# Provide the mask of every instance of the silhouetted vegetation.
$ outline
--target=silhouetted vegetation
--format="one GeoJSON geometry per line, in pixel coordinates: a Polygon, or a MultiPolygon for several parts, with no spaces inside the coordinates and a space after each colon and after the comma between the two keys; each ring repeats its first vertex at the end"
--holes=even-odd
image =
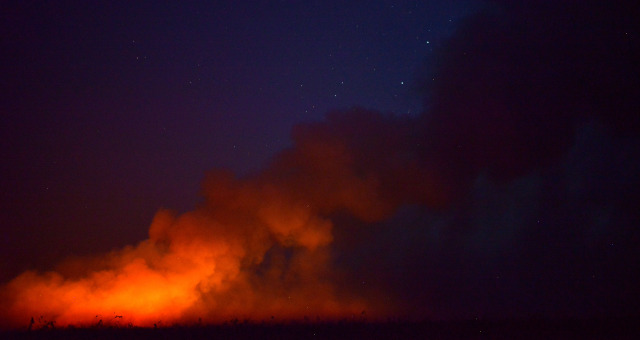
{"type": "Polygon", "coordinates": [[[434,321],[412,322],[389,321],[385,322],[372,322],[347,320],[336,322],[297,322],[281,323],[265,322],[255,323],[247,320],[241,321],[235,319],[220,325],[199,325],[144,328],[131,325],[117,326],[106,326],[102,324],[87,328],[67,327],[53,327],[54,323],[49,321],[45,324],[35,327],[38,323],[32,324],[32,328],[0,333],[0,339],[27,339],[36,338],[59,339],[288,339],[517,339],[631,339],[640,335],[640,324],[637,319],[530,320],[494,321],[475,320],[465,321],[434,321]]]}

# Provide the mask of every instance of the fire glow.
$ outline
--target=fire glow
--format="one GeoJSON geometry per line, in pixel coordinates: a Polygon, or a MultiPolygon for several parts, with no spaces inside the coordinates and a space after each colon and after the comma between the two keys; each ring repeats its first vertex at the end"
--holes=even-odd
{"type": "Polygon", "coordinates": [[[326,317],[338,317],[364,309],[364,304],[354,302],[346,303],[335,301],[330,284],[323,284],[320,275],[323,263],[323,250],[305,248],[298,252],[287,270],[272,259],[270,277],[260,282],[243,268],[254,268],[265,256],[266,248],[272,246],[267,233],[244,234],[253,239],[242,239],[245,230],[216,238],[216,222],[210,221],[199,212],[189,213],[176,218],[166,211],[159,211],[151,226],[149,239],[136,246],[115,252],[98,261],[86,260],[68,265],[92,268],[79,278],[72,274],[65,276],[56,272],[41,274],[26,272],[10,282],[5,291],[12,296],[11,315],[16,322],[27,320],[32,316],[43,315],[61,325],[91,325],[97,322],[96,318],[112,318],[122,314],[122,322],[145,326],[149,326],[161,321],[166,323],[187,322],[206,316],[209,321],[221,321],[239,316],[266,319],[271,315],[288,318],[294,318],[312,311],[326,317]],[[261,244],[258,248],[245,248],[248,243],[261,244]],[[208,236],[202,228],[212,228],[208,236]]]}
{"type": "Polygon", "coordinates": [[[328,117],[326,122],[298,126],[293,133],[294,147],[279,154],[263,172],[240,179],[224,171],[210,172],[203,185],[204,200],[195,210],[179,215],[167,210],[160,210],[151,223],[148,240],[102,256],[65,261],[54,271],[45,273],[25,272],[2,287],[3,319],[11,328],[23,326],[33,317],[54,321],[57,326],[91,326],[102,320],[140,326],[151,326],[160,322],[166,325],[198,322],[217,323],[235,318],[293,320],[307,316],[326,320],[347,318],[369,310],[382,316],[393,308],[383,296],[366,297],[344,290],[338,291],[336,283],[341,275],[332,268],[331,247],[333,239],[331,214],[346,212],[362,221],[373,222],[389,217],[400,204],[423,201],[430,199],[425,189],[426,177],[421,175],[414,157],[403,157],[405,163],[399,164],[397,151],[406,151],[402,146],[416,144],[398,137],[410,135],[396,130],[408,128],[410,122],[373,112],[356,110],[328,117]],[[379,140],[384,131],[387,135],[384,146],[368,152],[373,141],[379,140]],[[368,128],[362,130],[352,128],[363,124],[368,128]]]}

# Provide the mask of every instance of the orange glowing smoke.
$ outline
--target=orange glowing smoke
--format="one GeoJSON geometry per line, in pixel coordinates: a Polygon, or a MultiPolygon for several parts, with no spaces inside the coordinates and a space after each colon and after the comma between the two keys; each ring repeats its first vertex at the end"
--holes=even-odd
{"type": "Polygon", "coordinates": [[[204,184],[204,201],[194,211],[179,215],[163,210],[157,213],[149,229],[149,238],[138,244],[106,255],[64,263],[54,272],[45,273],[25,272],[1,288],[2,320],[11,327],[24,327],[32,317],[55,321],[57,325],[89,326],[103,320],[113,323],[141,325],[205,322],[220,322],[236,318],[265,320],[275,316],[278,320],[317,316],[323,319],[350,317],[365,310],[383,313],[388,306],[336,288],[337,274],[331,267],[330,250],[333,222],[327,217],[336,212],[346,212],[365,221],[375,221],[389,216],[401,203],[430,200],[427,178],[402,145],[414,143],[394,137],[408,134],[397,131],[410,125],[376,113],[356,111],[330,116],[327,122],[298,127],[294,132],[295,146],[281,154],[260,174],[240,179],[226,172],[216,172],[209,175],[204,184]],[[363,130],[353,129],[354,121],[363,130]]]}

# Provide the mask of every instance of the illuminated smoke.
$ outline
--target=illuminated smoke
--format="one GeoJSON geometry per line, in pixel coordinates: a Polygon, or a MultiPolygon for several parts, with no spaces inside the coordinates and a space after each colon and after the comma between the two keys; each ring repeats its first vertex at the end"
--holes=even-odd
{"type": "MultiPolygon", "coordinates": [[[[269,319],[273,315],[279,320],[318,316],[325,319],[349,317],[366,310],[368,315],[391,315],[403,308],[382,294],[363,294],[349,285],[342,285],[344,272],[336,269],[332,252],[337,216],[358,219],[357,229],[391,217],[399,206],[419,203],[444,212],[440,238],[447,247],[425,250],[424,242],[412,249],[401,249],[405,243],[390,248],[413,257],[402,264],[413,279],[395,278],[414,310],[422,313],[435,294],[448,309],[456,300],[461,309],[469,307],[471,291],[481,291],[470,267],[484,260],[468,249],[473,209],[469,192],[480,175],[489,182],[511,181],[541,168],[552,172],[543,190],[552,194],[564,190],[566,183],[555,179],[580,127],[593,123],[611,135],[612,150],[618,148],[609,178],[628,180],[600,186],[613,197],[605,200],[621,223],[616,228],[628,240],[637,240],[637,225],[638,213],[637,171],[619,172],[633,160],[631,169],[637,169],[637,137],[640,130],[637,60],[638,48],[630,39],[637,36],[636,15],[621,4],[600,5],[603,11],[586,10],[590,7],[497,1],[505,8],[483,12],[467,21],[436,55],[437,70],[427,80],[429,111],[417,118],[398,117],[360,109],[330,113],[323,122],[294,127],[292,148],[278,154],[262,172],[241,178],[220,170],[209,173],[203,184],[203,202],[191,212],[179,215],[163,210],[157,213],[150,227],[149,238],[138,245],[93,258],[68,261],[49,273],[25,272],[1,288],[1,321],[9,327],[25,326],[32,317],[55,321],[59,324],[94,325],[100,320],[149,326],[158,323],[220,322],[234,318],[269,319]],[[455,272],[456,276],[438,286],[438,275],[455,272]],[[416,269],[415,261],[424,259],[423,266],[416,269]],[[584,27],[590,27],[591,34],[584,34],[584,27]],[[425,291],[428,282],[434,291],[425,291]]],[[[557,224],[521,226],[523,232],[537,231],[523,245],[531,258],[562,258],[575,242],[574,238],[559,244],[555,233],[583,236],[585,225],[576,222],[576,210],[593,210],[594,193],[573,203],[557,224]]],[[[533,273],[565,272],[564,262],[527,262],[519,266],[522,254],[508,248],[505,268],[522,283],[512,291],[530,291],[529,275],[522,276],[521,267],[533,273]]],[[[563,301],[570,290],[537,291],[538,295],[563,301]]],[[[617,302],[630,300],[628,291],[611,284],[617,302]]],[[[402,271],[380,271],[370,269],[382,281],[402,271]]],[[[604,153],[591,148],[585,151],[585,157],[604,153]]],[[[492,288],[495,296],[507,296],[505,291],[492,288]]],[[[621,251],[616,265],[628,262],[621,251]]],[[[566,265],[588,263],[581,258],[566,265]]],[[[360,229],[354,239],[369,231],[360,229]]],[[[635,248],[628,258],[637,258],[635,248]]],[[[629,287],[639,280],[631,278],[629,287]]]]}
{"type": "Polygon", "coordinates": [[[200,319],[209,322],[221,322],[235,318],[268,319],[272,316],[282,319],[300,319],[305,316],[327,319],[350,317],[367,310],[374,315],[384,315],[394,307],[380,303],[381,297],[364,297],[354,292],[337,291],[335,283],[338,274],[332,270],[331,245],[333,239],[331,214],[346,213],[366,222],[377,221],[390,216],[399,205],[413,202],[434,203],[438,201],[437,191],[415,151],[416,141],[411,138],[411,120],[359,109],[346,112],[333,112],[323,122],[297,126],[293,132],[294,146],[278,155],[264,171],[241,179],[226,171],[214,171],[208,174],[203,185],[204,201],[193,211],[178,215],[166,210],[157,212],[149,229],[149,238],[136,245],[91,259],[78,259],[62,264],[54,273],[25,272],[3,287],[4,320],[11,325],[22,325],[33,316],[55,321],[59,325],[91,325],[103,320],[147,326],[155,324],[192,323],[200,319]]]}

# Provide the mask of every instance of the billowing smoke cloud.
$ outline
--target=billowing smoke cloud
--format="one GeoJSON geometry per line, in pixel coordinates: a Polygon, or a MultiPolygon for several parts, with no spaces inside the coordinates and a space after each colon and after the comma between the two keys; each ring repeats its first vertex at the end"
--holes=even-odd
{"type": "Polygon", "coordinates": [[[637,226],[639,197],[640,73],[636,60],[640,57],[636,7],[627,2],[567,1],[542,2],[496,1],[461,25],[451,39],[430,60],[436,67],[423,75],[427,112],[421,117],[422,155],[452,203],[444,213],[411,208],[387,225],[404,238],[390,233],[370,241],[403,264],[399,268],[388,261],[389,282],[401,275],[407,283],[394,283],[412,311],[438,317],[491,315],[499,317],[541,315],[628,315],[640,301],[629,293],[638,282],[639,255],[635,243],[640,239],[637,226]]]}
{"type": "Polygon", "coordinates": [[[239,179],[224,171],[215,171],[208,174],[203,186],[204,201],[193,211],[178,216],[167,210],[158,211],[150,227],[149,238],[138,245],[96,259],[71,261],[62,265],[56,272],[41,274],[26,271],[3,288],[3,301],[7,307],[5,319],[15,324],[23,323],[31,317],[41,315],[62,325],[72,324],[91,325],[103,318],[109,318],[146,326],[162,321],[166,323],[189,322],[200,319],[212,322],[221,322],[236,317],[266,320],[273,316],[290,319],[312,316],[327,319],[359,315],[366,309],[383,316],[393,309],[393,304],[343,290],[338,292],[335,283],[341,279],[331,269],[333,232],[332,214],[346,213],[364,222],[374,222],[390,217],[400,205],[411,203],[440,203],[438,189],[415,151],[415,134],[410,120],[359,109],[329,114],[324,122],[297,126],[293,132],[294,146],[278,155],[262,172],[239,179]]]}
{"type": "Polygon", "coordinates": [[[375,316],[446,316],[496,312],[511,315],[515,313],[581,310],[597,313],[616,308],[624,313],[625,289],[640,281],[621,264],[623,258],[639,264],[632,242],[638,238],[633,201],[637,202],[638,138],[638,56],[637,31],[631,28],[635,17],[623,6],[608,4],[596,13],[571,5],[520,5],[511,2],[489,6],[487,10],[467,21],[436,55],[434,72],[425,77],[427,111],[419,117],[400,117],[357,108],[329,113],[324,121],[294,127],[293,147],[280,153],[261,172],[240,178],[222,170],[209,173],[203,185],[203,202],[191,212],[180,215],[164,210],[158,212],[150,227],[148,240],[105,256],[69,261],[50,273],[25,272],[2,288],[3,322],[15,326],[40,315],[59,324],[92,325],[100,319],[140,325],[182,322],[219,322],[236,317],[293,319],[308,316],[326,319],[348,317],[365,311],[375,316]],[[617,253],[608,252],[611,242],[619,246],[617,253]],[[616,291],[618,282],[631,282],[616,291]]]}
{"type": "Polygon", "coordinates": [[[606,126],[614,134],[630,134],[638,131],[640,122],[636,113],[638,101],[638,76],[635,61],[639,47],[630,40],[635,33],[633,17],[625,5],[594,2],[562,1],[552,4],[526,4],[516,1],[489,8],[466,21],[435,57],[436,70],[423,81],[430,92],[427,104],[431,109],[424,115],[425,137],[430,149],[427,153],[450,171],[457,172],[458,176],[450,176],[458,181],[462,177],[473,178],[481,171],[487,171],[492,178],[504,180],[527,174],[533,169],[550,165],[562,157],[573,143],[579,126],[595,119],[606,126]]]}

